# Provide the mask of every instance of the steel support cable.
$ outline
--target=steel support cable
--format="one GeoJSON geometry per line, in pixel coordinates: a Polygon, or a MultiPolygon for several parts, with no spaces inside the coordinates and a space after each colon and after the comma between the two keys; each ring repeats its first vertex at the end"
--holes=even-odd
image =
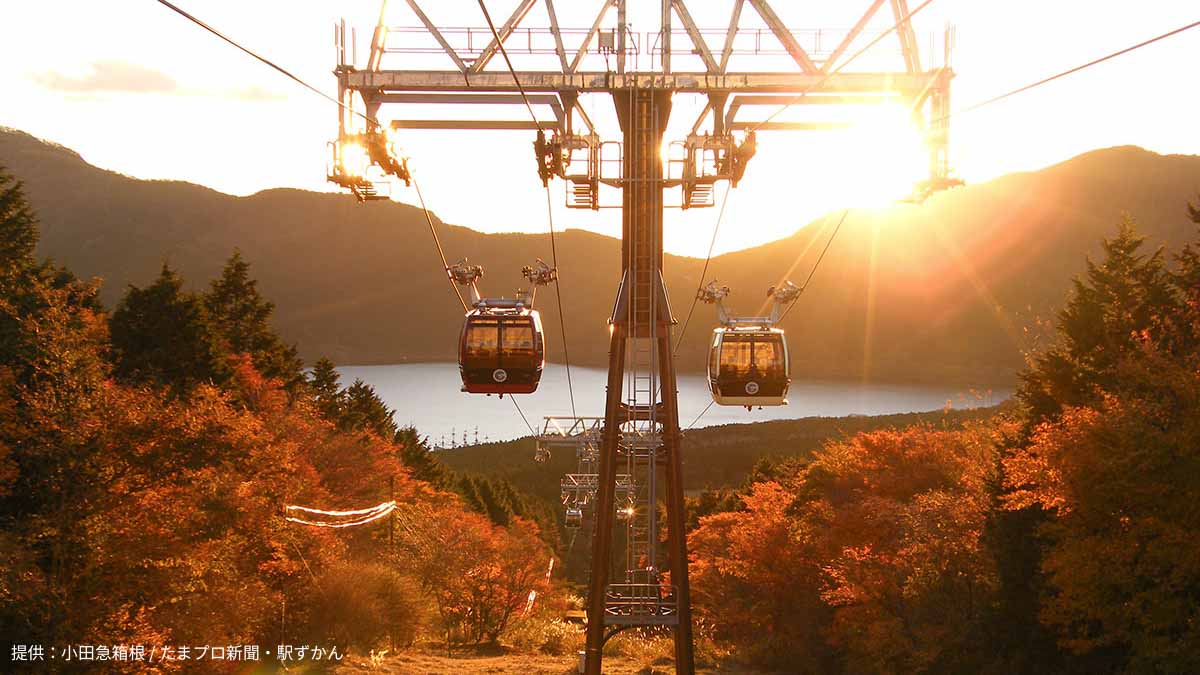
{"type": "MultiPolygon", "coordinates": [[[[561,292],[561,279],[556,277],[555,287],[560,327],[560,331],[562,335],[565,366],[568,385],[569,397],[573,417],[577,417],[570,364],[567,335],[565,327],[564,308],[561,292]]],[[[550,191],[547,185],[545,190],[548,209],[550,238],[552,253],[552,263],[555,269],[558,270],[555,233],[550,191]]]]}
{"type": "Polygon", "coordinates": [[[537,431],[530,424],[516,400],[514,396],[510,394],[509,397],[524,423],[532,435],[536,437],[537,435],[537,431]]]}
{"type": "MultiPolygon", "coordinates": [[[[530,100],[516,72],[502,40],[486,7],[484,0],[479,0],[479,5],[490,30],[532,120],[540,133],[542,129],[541,124],[533,108],[530,100]]],[[[577,416],[570,365],[568,342],[565,327],[564,308],[561,291],[561,281],[556,278],[555,287],[561,335],[562,333],[565,366],[568,384],[569,397],[573,418],[577,416]]],[[[557,273],[558,268],[554,221],[550,190],[547,182],[545,186],[549,230],[552,253],[552,264],[557,273]]],[[[567,114],[572,114],[568,109],[567,114]]]]}
{"type": "Polygon", "coordinates": [[[532,118],[535,125],[541,132],[541,126],[532,107],[531,103],[517,75],[507,51],[487,9],[484,0],[478,0],[479,5],[490,30],[502,56],[526,106],[532,118]]]}
{"type": "Polygon", "coordinates": [[[426,206],[420,187],[415,175],[412,175],[411,180],[419,201],[421,208],[429,227],[442,265],[443,271],[452,289],[459,300],[464,311],[470,311],[470,308],[464,299],[457,285],[451,276],[448,261],[438,235],[429,210],[426,206]]]}
{"type": "Polygon", "coordinates": [[[685,431],[690,430],[703,417],[714,404],[716,400],[711,400],[708,404],[702,411],[684,430],[685,431]]]}
{"type": "Polygon", "coordinates": [[[719,229],[724,216],[731,188],[731,184],[727,182],[718,215],[714,225],[713,231],[705,261],[698,284],[696,293],[693,297],[689,311],[681,327],[678,339],[671,355],[677,355],[681,346],[689,324],[697,304],[704,285],[719,229]]]}
{"type": "Polygon", "coordinates": [[[842,225],[845,221],[850,210],[848,208],[843,210],[842,215],[810,271],[805,281],[800,287],[801,292],[785,309],[779,320],[781,322],[787,315],[808,286],[824,258],[831,245],[839,232],[842,225]]]}
{"type": "Polygon", "coordinates": [[[1050,76],[948,114],[933,121],[938,122],[944,121],[954,116],[970,112],[1015,95],[1032,89],[1133,51],[1200,26],[1200,21],[1196,21],[1139,43],[1050,76]]]}
{"type": "Polygon", "coordinates": [[[341,107],[352,114],[360,116],[369,123],[378,125],[377,122],[364,114],[351,109],[342,102],[313,86],[279,65],[240,44],[200,19],[167,0],[157,0],[158,3],[168,8],[236,48],[275,70],[309,90],[341,107]]]}
{"type": "Polygon", "coordinates": [[[799,94],[778,109],[764,120],[756,124],[750,131],[756,131],[773,120],[780,114],[801,100],[810,92],[820,87],[880,41],[906,23],[910,22],[913,17],[933,2],[933,0],[925,0],[922,4],[912,10],[888,29],[877,36],[866,45],[847,58],[841,65],[825,74],[818,82],[806,88],[799,94]]]}
{"type": "MultiPolygon", "coordinates": [[[[370,124],[378,126],[377,121],[361,113],[352,110],[342,102],[326,94],[275,63],[236,42],[208,24],[177,6],[166,0],[155,0],[238,49],[269,66],[307,89],[332,102],[351,113],[363,118],[370,124]]],[[[463,298],[459,289],[449,275],[449,265],[429,211],[425,203],[415,175],[411,177],[423,213],[431,230],[444,271],[451,286],[465,311],[469,311],[469,307],[463,298]]]]}

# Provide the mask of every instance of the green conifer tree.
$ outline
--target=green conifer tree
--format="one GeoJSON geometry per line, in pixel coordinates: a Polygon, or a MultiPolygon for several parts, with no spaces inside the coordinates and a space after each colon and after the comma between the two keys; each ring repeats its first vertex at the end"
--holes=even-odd
{"type": "Polygon", "coordinates": [[[34,263],[34,253],[38,238],[37,220],[24,195],[22,184],[0,166],[0,274],[7,276],[9,272],[31,268],[34,263]]]}
{"type": "Polygon", "coordinates": [[[345,430],[360,431],[372,431],[385,440],[393,440],[398,430],[394,418],[394,411],[388,408],[372,387],[361,380],[357,380],[342,392],[344,403],[338,425],[345,430]]]}
{"type": "Polygon", "coordinates": [[[264,299],[257,289],[257,281],[249,276],[249,265],[242,257],[240,251],[236,250],[226,263],[221,276],[213,281],[203,299],[219,349],[226,354],[248,354],[257,369],[268,377],[281,379],[290,391],[303,382],[302,365],[295,346],[285,345],[269,324],[275,305],[264,299]]]}
{"type": "Polygon", "coordinates": [[[164,262],[158,277],[151,285],[141,288],[131,285],[112,316],[110,323],[111,339],[115,357],[115,374],[119,379],[133,383],[168,387],[177,392],[183,392],[202,382],[223,383],[228,377],[228,371],[211,331],[204,303],[197,295],[183,291],[183,280],[164,262]]]}
{"type": "Polygon", "coordinates": [[[394,440],[399,447],[399,457],[401,461],[410,471],[413,477],[439,487],[447,487],[449,472],[446,468],[430,451],[427,444],[420,437],[414,427],[407,426],[400,429],[396,434],[394,440]]]}
{"type": "Polygon", "coordinates": [[[317,407],[323,417],[331,422],[338,423],[341,418],[344,399],[340,384],[340,378],[332,362],[327,357],[322,357],[315,362],[308,379],[308,385],[312,393],[317,407]]]}
{"type": "Polygon", "coordinates": [[[1137,233],[1133,222],[1126,217],[1120,225],[1115,236],[1103,241],[1104,259],[1098,263],[1088,260],[1086,273],[1073,281],[1072,293],[1058,320],[1059,343],[1036,359],[1032,368],[1022,374],[1017,397],[1027,408],[1029,428],[1058,415],[1064,406],[1088,404],[1102,391],[1116,386],[1117,364],[1134,350],[1138,340],[1145,336],[1157,337],[1165,328],[1161,319],[1181,308],[1161,247],[1148,256],[1141,251],[1146,239],[1137,233]]]}

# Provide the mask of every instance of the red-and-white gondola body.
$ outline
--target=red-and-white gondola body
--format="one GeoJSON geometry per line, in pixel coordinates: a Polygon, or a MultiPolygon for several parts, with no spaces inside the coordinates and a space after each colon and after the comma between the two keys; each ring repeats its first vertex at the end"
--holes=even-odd
{"type": "Polygon", "coordinates": [[[518,303],[500,305],[490,301],[467,313],[460,338],[459,361],[463,391],[470,393],[495,394],[527,394],[536,392],[544,366],[545,352],[543,330],[538,312],[518,303]]]}

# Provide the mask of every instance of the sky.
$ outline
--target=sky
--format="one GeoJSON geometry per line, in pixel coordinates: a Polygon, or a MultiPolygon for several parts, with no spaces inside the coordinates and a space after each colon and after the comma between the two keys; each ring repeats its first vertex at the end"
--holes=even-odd
{"type": "MultiPolygon", "coordinates": [[[[327,144],[336,134],[337,108],[151,0],[60,1],[0,3],[5,40],[0,41],[0,124],[70,147],[97,166],[139,178],[185,180],[238,196],[276,187],[334,191],[325,180],[327,144]]],[[[978,183],[1007,173],[1042,168],[1096,148],[1133,144],[1161,153],[1200,154],[1200,92],[1189,75],[1200,61],[1200,28],[953,120],[951,154],[960,177],[978,183]]],[[[955,27],[953,109],[958,109],[1200,19],[1200,8],[1186,0],[936,0],[913,21],[921,44],[939,43],[946,24],[955,27]]],[[[730,192],[715,249],[719,253],[786,237],[812,220],[843,207],[882,206],[899,193],[926,161],[903,129],[893,134],[892,121],[872,119],[861,128],[844,132],[763,132],[743,182],[730,192]]],[[[445,221],[487,232],[545,232],[548,225],[545,197],[532,160],[531,132],[410,131],[400,137],[430,209],[445,221]]],[[[336,93],[333,23],[341,18],[357,29],[360,65],[380,7],[378,0],[204,0],[177,0],[182,7],[331,95],[336,93]]],[[[844,30],[858,19],[869,1],[775,2],[774,7],[791,27],[844,30]]],[[[719,209],[666,212],[665,247],[673,253],[704,256],[719,209]]],[[[555,227],[618,233],[619,210],[585,211],[565,209],[562,181],[551,183],[555,227]]],[[[422,5],[438,26],[485,26],[475,0],[426,0],[422,5]]],[[[732,0],[693,1],[688,4],[701,28],[725,28],[732,0]]],[[[557,2],[562,28],[588,27],[599,1],[557,2]]],[[[669,137],[682,138],[702,104],[697,96],[677,96],[669,137]]],[[[643,34],[657,30],[656,3],[630,3],[632,29],[643,34]]],[[[617,134],[610,101],[595,95],[584,103],[609,138],[617,134]]],[[[417,26],[405,3],[392,1],[387,23],[392,26],[417,26]]],[[[863,59],[864,66],[900,59],[887,39],[863,59]]],[[[747,58],[735,68],[768,69],[783,65],[775,57],[747,58]]],[[[497,23],[508,15],[515,0],[488,0],[497,23]]],[[[540,3],[523,25],[546,26],[540,3]]],[[[893,22],[884,10],[869,29],[887,29],[893,22]]],[[[761,26],[747,7],[741,26],[748,30],[761,26]]],[[[413,204],[412,189],[396,189],[394,199],[413,204]]],[[[415,67],[398,55],[383,67],[415,67]]],[[[519,120],[523,108],[497,113],[519,120]]]]}

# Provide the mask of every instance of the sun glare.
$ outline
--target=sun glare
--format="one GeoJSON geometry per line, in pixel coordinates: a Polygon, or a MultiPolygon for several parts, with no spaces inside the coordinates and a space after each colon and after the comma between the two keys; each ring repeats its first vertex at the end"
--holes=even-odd
{"type": "Polygon", "coordinates": [[[846,206],[882,208],[889,206],[910,195],[916,183],[927,178],[927,155],[924,149],[921,134],[909,119],[907,109],[898,105],[889,105],[870,110],[849,129],[836,133],[840,136],[837,143],[855,150],[849,152],[831,153],[832,170],[844,181],[846,206]]]}
{"type": "Polygon", "coordinates": [[[370,163],[366,149],[361,145],[357,143],[344,143],[341,148],[341,157],[342,169],[348,176],[361,177],[365,176],[370,163]]]}

